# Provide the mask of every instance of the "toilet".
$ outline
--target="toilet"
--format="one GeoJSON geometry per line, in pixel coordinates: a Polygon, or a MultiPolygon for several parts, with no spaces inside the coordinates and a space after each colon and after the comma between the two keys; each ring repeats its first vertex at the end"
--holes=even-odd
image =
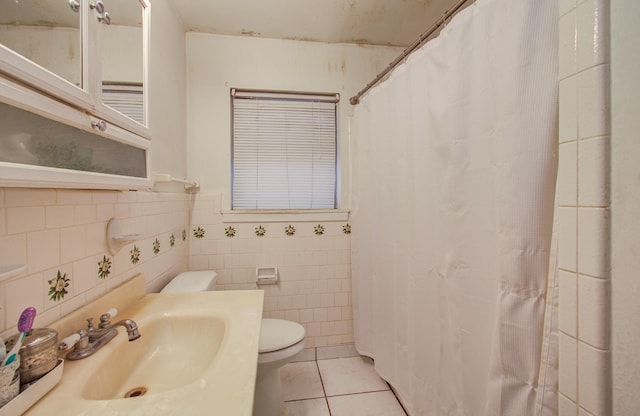
{"type": "MultiPolygon", "coordinates": [[[[259,349],[257,373],[254,395],[253,416],[280,416],[283,406],[283,399],[279,369],[292,359],[296,355],[304,349],[305,343],[305,330],[303,326],[295,322],[285,320],[263,318],[259,340],[259,349]]],[[[195,271],[191,272],[184,272],[175,277],[162,289],[160,293],[177,293],[210,291],[215,290],[217,274],[215,271],[195,271]]]]}

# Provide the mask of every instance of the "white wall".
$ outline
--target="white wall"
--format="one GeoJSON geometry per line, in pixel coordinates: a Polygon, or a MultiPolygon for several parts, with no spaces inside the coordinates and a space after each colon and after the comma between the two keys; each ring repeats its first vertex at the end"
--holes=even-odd
{"type": "Polygon", "coordinates": [[[260,287],[265,290],[264,316],[292,320],[300,323],[306,328],[306,347],[353,343],[353,329],[351,303],[350,234],[344,232],[349,221],[305,222],[293,217],[274,222],[225,223],[221,211],[229,208],[230,160],[230,88],[243,88],[340,93],[339,116],[339,135],[342,207],[349,207],[349,119],[354,109],[347,101],[402,51],[397,48],[374,47],[224,36],[191,33],[187,36],[188,128],[189,176],[201,182],[202,189],[195,202],[191,230],[200,227],[206,234],[201,238],[191,237],[191,270],[214,269],[219,273],[218,289],[255,289],[255,267],[279,266],[280,282],[276,285],[260,287]],[[295,226],[295,235],[285,235],[287,225],[295,226]],[[267,234],[259,237],[254,231],[262,225],[267,234]],[[314,228],[321,224],[326,231],[320,235],[315,234],[314,228]],[[236,233],[231,237],[225,232],[230,226],[236,233]]]}
{"type": "MultiPolygon", "coordinates": [[[[149,125],[152,137],[152,169],[157,172],[169,173],[176,177],[187,176],[186,106],[185,33],[181,22],[170,8],[166,0],[154,0],[151,5],[151,27],[149,53],[149,125]]],[[[184,188],[177,186],[164,185],[158,189],[177,191],[184,188]]]]}
{"type": "Polygon", "coordinates": [[[640,138],[640,78],[638,74],[640,67],[640,50],[637,45],[640,34],[640,2],[629,0],[611,0],[611,57],[612,151],[612,244],[611,248],[612,272],[612,323],[613,385],[613,415],[636,415],[640,406],[640,329],[640,138]]]}
{"type": "Polygon", "coordinates": [[[348,100],[401,52],[401,48],[378,47],[224,36],[195,33],[187,33],[188,113],[187,119],[189,175],[201,182],[203,193],[223,194],[223,207],[228,207],[230,175],[230,88],[242,88],[341,93],[341,100],[339,106],[339,142],[341,170],[341,207],[349,207],[348,117],[354,112],[348,100]]]}

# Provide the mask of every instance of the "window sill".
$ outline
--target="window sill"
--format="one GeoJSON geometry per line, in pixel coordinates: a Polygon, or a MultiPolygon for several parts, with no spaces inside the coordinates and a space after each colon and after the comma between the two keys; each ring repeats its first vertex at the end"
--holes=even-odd
{"type": "Polygon", "coordinates": [[[349,220],[349,209],[337,209],[335,210],[222,210],[222,218],[224,223],[255,223],[260,222],[264,223],[269,222],[341,222],[349,220]]]}

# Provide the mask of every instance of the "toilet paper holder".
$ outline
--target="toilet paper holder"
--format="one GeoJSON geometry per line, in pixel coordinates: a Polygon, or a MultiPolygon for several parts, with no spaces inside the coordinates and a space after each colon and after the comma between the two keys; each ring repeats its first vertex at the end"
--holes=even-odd
{"type": "Polygon", "coordinates": [[[279,275],[277,267],[257,267],[256,270],[256,284],[261,285],[276,284],[278,281],[279,275]]]}

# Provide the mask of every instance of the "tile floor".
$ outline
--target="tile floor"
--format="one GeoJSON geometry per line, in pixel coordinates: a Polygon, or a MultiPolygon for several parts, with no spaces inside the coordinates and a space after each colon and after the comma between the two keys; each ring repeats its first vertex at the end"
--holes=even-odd
{"type": "Polygon", "coordinates": [[[283,416],[407,416],[387,383],[376,374],[372,360],[358,355],[353,346],[338,346],[305,350],[297,359],[308,360],[289,363],[281,369],[281,375],[285,405],[283,416]]]}

